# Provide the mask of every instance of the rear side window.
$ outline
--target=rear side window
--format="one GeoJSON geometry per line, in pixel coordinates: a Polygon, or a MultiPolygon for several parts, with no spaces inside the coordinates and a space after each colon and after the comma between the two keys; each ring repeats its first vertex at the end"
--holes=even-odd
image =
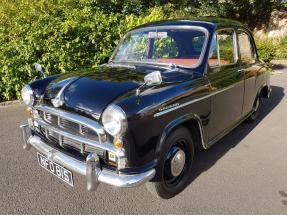
{"type": "Polygon", "coordinates": [[[250,36],[245,32],[241,30],[238,33],[239,51],[240,51],[241,61],[244,64],[251,64],[255,62],[255,52],[252,45],[250,36]]]}
{"type": "Polygon", "coordinates": [[[232,30],[221,30],[217,32],[217,33],[213,38],[210,51],[209,64],[210,66],[214,66],[218,65],[219,66],[231,64],[235,63],[235,58],[236,60],[235,53],[235,49],[236,51],[234,44],[235,44],[234,39],[234,31],[232,30]]]}

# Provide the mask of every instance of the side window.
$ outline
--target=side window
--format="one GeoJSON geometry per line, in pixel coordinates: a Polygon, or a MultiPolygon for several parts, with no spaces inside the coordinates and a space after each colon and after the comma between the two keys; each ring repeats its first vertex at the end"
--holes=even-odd
{"type": "Polygon", "coordinates": [[[243,31],[239,31],[238,34],[239,49],[242,63],[246,64],[250,64],[255,62],[255,58],[254,54],[255,54],[253,47],[251,43],[250,36],[246,33],[243,31]]]}
{"type": "Polygon", "coordinates": [[[231,64],[235,63],[235,50],[236,50],[234,46],[234,31],[232,30],[219,30],[212,40],[212,42],[210,52],[209,64],[210,66],[214,66],[219,65],[219,66],[231,64]]]}

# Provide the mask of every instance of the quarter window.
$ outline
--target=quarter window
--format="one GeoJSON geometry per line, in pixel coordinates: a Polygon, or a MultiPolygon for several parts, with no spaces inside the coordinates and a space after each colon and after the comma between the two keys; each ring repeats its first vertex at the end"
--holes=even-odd
{"type": "Polygon", "coordinates": [[[235,50],[234,43],[235,45],[234,38],[234,31],[232,30],[219,30],[215,36],[213,37],[210,51],[209,64],[209,65],[214,66],[219,65],[226,65],[235,63],[235,50]]]}
{"type": "Polygon", "coordinates": [[[250,36],[246,33],[242,31],[239,31],[238,35],[239,49],[241,58],[241,62],[244,64],[250,64],[255,62],[254,51],[253,47],[251,43],[250,36]]]}

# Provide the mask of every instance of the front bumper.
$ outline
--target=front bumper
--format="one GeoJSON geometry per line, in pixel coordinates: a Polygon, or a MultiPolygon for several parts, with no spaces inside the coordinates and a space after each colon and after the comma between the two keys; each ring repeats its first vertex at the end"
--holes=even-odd
{"type": "Polygon", "coordinates": [[[118,187],[135,187],[140,185],[150,180],[154,177],[155,173],[155,169],[150,170],[142,173],[136,174],[127,174],[117,173],[101,168],[98,155],[92,153],[87,156],[86,162],[81,161],[63,153],[47,144],[37,135],[33,135],[28,123],[23,123],[20,127],[22,131],[24,143],[23,149],[28,150],[32,147],[44,155],[48,157],[48,159],[63,166],[70,170],[86,177],[87,183],[87,190],[92,191],[96,190],[100,182],[118,187]]]}

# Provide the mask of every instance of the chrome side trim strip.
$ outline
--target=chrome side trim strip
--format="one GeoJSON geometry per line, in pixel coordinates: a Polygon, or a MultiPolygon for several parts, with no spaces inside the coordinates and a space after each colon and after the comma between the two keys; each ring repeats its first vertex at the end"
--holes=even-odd
{"type": "Polygon", "coordinates": [[[199,116],[195,114],[194,115],[194,119],[196,119],[199,127],[201,142],[202,146],[204,149],[208,149],[208,144],[207,146],[204,140],[204,132],[202,122],[199,116]]]}
{"type": "Polygon", "coordinates": [[[154,117],[157,117],[165,114],[178,109],[186,106],[197,102],[213,96],[220,93],[230,89],[234,87],[234,85],[232,85],[230,86],[225,88],[221,90],[219,90],[215,92],[205,96],[195,99],[185,103],[183,103],[179,105],[169,109],[167,109],[163,111],[157,112],[155,115],[154,113],[154,117]]]}
{"type": "Polygon", "coordinates": [[[191,101],[184,103],[181,104],[172,108],[164,110],[164,111],[159,112],[155,114],[154,113],[154,117],[157,117],[165,114],[178,109],[186,106],[196,102],[200,101],[209,97],[211,96],[209,95],[203,97],[196,99],[195,99],[191,101]]]}

